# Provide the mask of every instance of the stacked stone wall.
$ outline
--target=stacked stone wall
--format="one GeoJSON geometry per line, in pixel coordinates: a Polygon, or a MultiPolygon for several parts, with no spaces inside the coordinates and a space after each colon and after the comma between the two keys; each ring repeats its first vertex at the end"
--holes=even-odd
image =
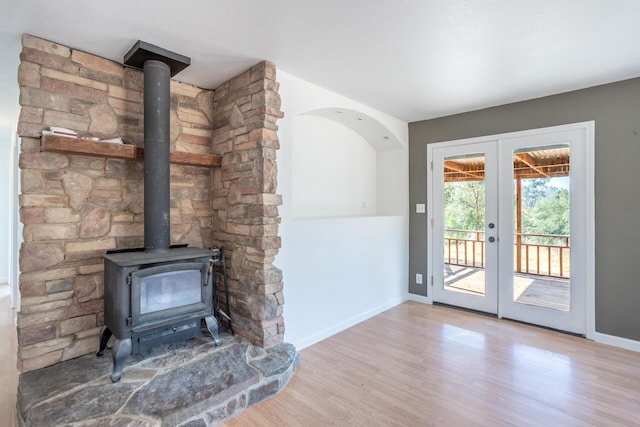
{"type": "MultiPolygon", "coordinates": [[[[69,128],[86,137],[110,138],[121,137],[126,143],[143,146],[143,79],[142,72],[105,59],[25,34],[19,72],[21,114],[18,125],[21,147],[19,165],[21,173],[20,215],[24,240],[20,252],[20,276],[21,310],[18,314],[19,368],[26,372],[97,350],[99,329],[103,322],[103,256],[106,250],[143,247],[143,162],[41,152],[41,132],[52,126],[69,128]]],[[[171,242],[209,248],[213,244],[212,189],[212,169],[171,164],[171,242]]],[[[176,150],[199,153],[211,153],[214,91],[171,81],[171,147],[176,150]]]]}
{"type": "Polygon", "coordinates": [[[214,221],[213,226],[213,239],[226,247],[230,268],[230,293],[234,331],[259,346],[270,347],[282,342],[284,334],[283,307],[284,302],[282,272],[273,263],[281,245],[278,229],[280,222],[278,207],[282,202],[281,196],[277,194],[277,168],[276,153],[279,146],[276,121],[282,117],[275,64],[262,62],[241,75],[217,88],[214,95],[213,140],[213,152],[223,156],[221,168],[214,171],[213,192],[214,221]]]}
{"type": "MultiPolygon", "coordinates": [[[[103,323],[103,256],[106,250],[143,247],[143,164],[139,162],[41,151],[41,133],[53,125],[76,130],[81,137],[122,138],[129,144],[143,146],[143,72],[36,37],[24,35],[19,74],[21,112],[17,129],[21,140],[20,166],[21,176],[20,212],[24,241],[19,253],[21,309],[18,315],[19,368],[25,372],[96,351],[99,330],[103,323]]],[[[222,168],[171,165],[171,243],[184,243],[198,247],[225,246],[230,272],[230,307],[235,332],[266,348],[282,342],[284,335],[282,273],[273,264],[280,246],[277,183],[276,151],[279,147],[276,120],[282,117],[274,64],[263,62],[213,91],[171,81],[171,148],[178,151],[222,154],[222,168]]]]}

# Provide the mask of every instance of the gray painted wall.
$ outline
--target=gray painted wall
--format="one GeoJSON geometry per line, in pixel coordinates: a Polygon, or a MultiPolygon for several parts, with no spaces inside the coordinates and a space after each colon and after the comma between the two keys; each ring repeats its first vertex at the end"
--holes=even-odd
{"type": "Polygon", "coordinates": [[[427,255],[426,251],[427,231],[426,214],[415,214],[415,203],[426,203],[427,176],[426,145],[430,143],[595,120],[595,285],[596,331],[616,336],[640,341],[640,234],[640,78],[577,91],[409,124],[410,219],[410,293],[426,296],[426,285],[414,285],[415,273],[426,274],[427,255]]]}

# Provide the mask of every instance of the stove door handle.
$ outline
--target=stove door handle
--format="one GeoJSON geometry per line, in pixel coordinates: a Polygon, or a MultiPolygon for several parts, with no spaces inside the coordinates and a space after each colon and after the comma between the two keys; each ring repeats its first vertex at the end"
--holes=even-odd
{"type": "Polygon", "coordinates": [[[212,274],[214,261],[211,257],[208,262],[207,273],[203,286],[208,286],[209,280],[212,274]]]}

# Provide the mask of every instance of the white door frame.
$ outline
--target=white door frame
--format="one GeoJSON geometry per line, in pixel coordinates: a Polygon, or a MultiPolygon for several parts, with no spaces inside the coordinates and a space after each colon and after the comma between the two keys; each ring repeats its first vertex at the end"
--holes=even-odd
{"type": "Polygon", "coordinates": [[[427,303],[433,303],[433,271],[434,265],[433,256],[434,252],[433,233],[435,222],[432,185],[434,181],[433,160],[433,150],[438,147],[462,145],[503,139],[524,137],[538,135],[542,133],[557,132],[580,129],[585,131],[585,154],[584,165],[586,173],[584,193],[584,204],[586,208],[584,233],[586,265],[584,267],[585,299],[585,334],[588,339],[594,339],[595,329],[595,217],[594,212],[595,208],[594,193],[594,149],[595,125],[594,121],[588,121],[563,125],[492,135],[441,142],[427,145],[427,225],[428,231],[427,236],[427,262],[428,282],[427,303]]]}

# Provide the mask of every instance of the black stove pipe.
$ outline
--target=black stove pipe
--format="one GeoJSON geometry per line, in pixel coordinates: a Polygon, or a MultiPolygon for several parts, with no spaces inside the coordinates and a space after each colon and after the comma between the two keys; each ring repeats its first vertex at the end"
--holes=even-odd
{"type": "Polygon", "coordinates": [[[161,252],[168,251],[170,246],[170,97],[170,67],[163,62],[156,60],[146,60],[143,67],[144,75],[144,229],[144,244],[146,252],[161,252]]]}
{"type": "Polygon", "coordinates": [[[190,58],[139,40],[124,57],[124,63],[129,66],[143,70],[144,78],[144,240],[145,252],[168,252],[170,247],[170,78],[190,65],[190,58]]]}

